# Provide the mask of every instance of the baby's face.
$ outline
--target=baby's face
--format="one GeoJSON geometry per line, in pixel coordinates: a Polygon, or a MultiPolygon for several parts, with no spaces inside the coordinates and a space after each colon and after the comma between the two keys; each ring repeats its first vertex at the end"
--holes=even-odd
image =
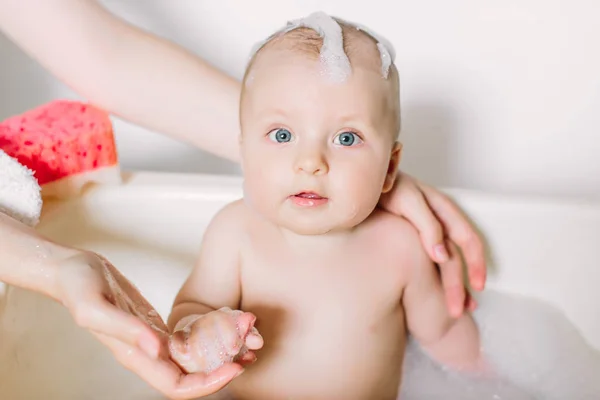
{"type": "Polygon", "coordinates": [[[352,65],[352,76],[343,84],[330,83],[323,77],[319,61],[297,52],[281,49],[270,49],[256,59],[248,78],[241,106],[242,137],[241,144],[245,199],[251,207],[273,222],[296,233],[313,235],[352,227],[363,221],[375,208],[382,192],[391,189],[399,159],[400,145],[395,142],[393,98],[388,83],[377,69],[358,61],[352,65]]]}

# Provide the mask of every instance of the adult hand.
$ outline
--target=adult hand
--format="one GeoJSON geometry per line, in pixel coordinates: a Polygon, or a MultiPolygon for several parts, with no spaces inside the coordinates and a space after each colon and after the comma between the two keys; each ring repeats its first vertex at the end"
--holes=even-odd
{"type": "Polygon", "coordinates": [[[421,241],[432,260],[440,266],[442,280],[450,313],[455,316],[461,315],[465,308],[473,311],[477,305],[474,300],[465,289],[463,278],[462,260],[458,248],[462,252],[467,266],[469,281],[473,289],[479,291],[484,289],[486,277],[486,268],[483,241],[471,224],[454,203],[448,197],[437,190],[418,181],[406,174],[399,173],[392,190],[381,197],[380,206],[387,211],[403,217],[410,221],[420,233],[421,241]]]}
{"type": "Polygon", "coordinates": [[[215,393],[226,385],[243,370],[239,364],[227,364],[209,374],[200,373],[186,374],[171,360],[168,349],[168,328],[155,310],[133,285],[106,259],[94,252],[77,252],[62,263],[57,269],[55,285],[56,289],[55,296],[70,312],[78,325],[92,332],[113,354],[121,364],[138,375],[153,387],[171,399],[191,399],[215,393]]]}

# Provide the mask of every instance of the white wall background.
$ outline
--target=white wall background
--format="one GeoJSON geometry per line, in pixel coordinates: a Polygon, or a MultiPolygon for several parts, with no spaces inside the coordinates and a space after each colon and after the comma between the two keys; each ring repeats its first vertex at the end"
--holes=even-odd
{"type": "MultiPolygon", "coordinates": [[[[432,184],[513,193],[600,197],[600,0],[443,0],[395,1],[299,0],[295,1],[121,0],[104,0],[104,4],[117,14],[135,24],[177,42],[239,78],[251,46],[290,19],[321,9],[344,18],[361,22],[388,37],[396,46],[402,87],[404,156],[401,167],[432,184]]],[[[238,173],[237,167],[162,136],[116,120],[118,146],[124,168],[219,173],[238,173]]],[[[4,37],[0,36],[0,119],[59,97],[77,97],[29,59],[4,37]]]]}

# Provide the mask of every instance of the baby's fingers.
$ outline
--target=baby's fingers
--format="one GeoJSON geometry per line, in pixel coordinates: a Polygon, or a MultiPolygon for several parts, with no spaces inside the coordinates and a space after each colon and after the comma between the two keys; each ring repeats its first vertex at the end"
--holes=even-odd
{"type": "Polygon", "coordinates": [[[244,339],[244,343],[248,349],[255,350],[262,348],[264,342],[262,337],[254,326],[257,317],[253,314],[246,311],[237,318],[237,326],[239,333],[240,338],[244,339]]]}
{"type": "Polygon", "coordinates": [[[252,327],[252,328],[246,337],[245,342],[246,347],[251,350],[257,350],[263,347],[264,343],[262,336],[261,336],[256,328],[252,327]]]}
{"type": "Polygon", "coordinates": [[[245,366],[253,363],[258,359],[253,351],[246,351],[246,352],[235,359],[235,362],[242,366],[245,366]]]}
{"type": "Polygon", "coordinates": [[[242,348],[243,342],[239,333],[240,329],[236,325],[235,318],[227,316],[226,318],[220,318],[216,320],[213,329],[204,332],[204,338],[210,342],[214,343],[219,350],[224,352],[230,356],[236,356],[242,348]]]}
{"type": "Polygon", "coordinates": [[[244,312],[236,318],[237,327],[240,338],[245,338],[250,332],[253,327],[257,317],[253,314],[248,312],[244,312]]]}
{"type": "Polygon", "coordinates": [[[191,369],[190,364],[193,360],[186,343],[186,334],[182,331],[178,331],[170,336],[168,343],[169,350],[171,358],[183,369],[187,372],[190,372],[191,369]]]}

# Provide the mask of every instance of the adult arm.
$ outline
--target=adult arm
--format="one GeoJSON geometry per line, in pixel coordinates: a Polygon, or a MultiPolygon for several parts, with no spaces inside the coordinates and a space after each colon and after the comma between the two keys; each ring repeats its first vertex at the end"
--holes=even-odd
{"type": "Polygon", "coordinates": [[[189,143],[214,154],[234,161],[238,160],[238,139],[239,127],[238,104],[241,87],[239,82],[176,44],[146,32],[113,15],[94,0],[1,0],[0,5],[0,29],[29,55],[54,75],[92,103],[129,121],[189,143]]]}
{"type": "Polygon", "coordinates": [[[440,266],[442,283],[445,294],[447,307],[453,317],[458,317],[465,309],[472,310],[476,307],[476,303],[466,290],[463,278],[463,261],[461,257],[461,252],[467,266],[469,281],[473,289],[479,291],[484,289],[486,277],[486,266],[484,248],[482,239],[474,227],[451,199],[439,191],[418,181],[406,174],[400,173],[394,185],[393,189],[381,198],[380,206],[390,212],[397,215],[402,216],[411,222],[419,232],[421,243],[429,257],[440,266]]]}
{"type": "Polygon", "coordinates": [[[62,246],[45,238],[28,226],[0,212],[0,281],[16,286],[41,293],[59,302],[67,308],[78,325],[89,331],[108,348],[122,365],[136,373],[156,389],[172,399],[190,399],[215,393],[237,375],[241,368],[237,365],[227,365],[209,374],[185,374],[170,358],[166,351],[167,327],[152,307],[133,285],[103,257],[95,253],[62,246]]]}
{"type": "MultiPolygon", "coordinates": [[[[0,5],[0,28],[32,57],[56,76],[94,104],[114,114],[152,130],[166,134],[214,154],[238,162],[238,142],[239,124],[238,105],[241,83],[177,45],[146,32],[116,17],[93,0],[1,0],[0,5]]],[[[421,183],[404,174],[400,174],[393,190],[382,198],[381,207],[408,220],[420,231],[422,243],[430,257],[442,266],[442,279],[448,300],[448,306],[454,315],[461,313],[465,305],[472,308],[474,304],[465,290],[460,256],[448,257],[450,247],[456,244],[465,256],[472,288],[482,290],[487,276],[481,239],[472,226],[451,200],[435,189],[421,183]]]]}

